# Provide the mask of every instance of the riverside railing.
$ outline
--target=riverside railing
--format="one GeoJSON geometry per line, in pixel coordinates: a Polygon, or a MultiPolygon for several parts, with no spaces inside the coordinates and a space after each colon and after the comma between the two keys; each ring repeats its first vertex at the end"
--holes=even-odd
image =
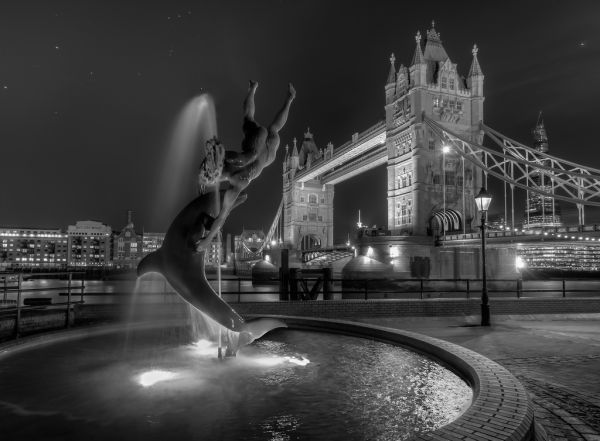
{"type": "Polygon", "coordinates": [[[64,307],[65,315],[65,328],[69,328],[71,321],[71,310],[74,304],[84,303],[85,286],[84,272],[53,272],[49,273],[0,273],[0,288],[2,292],[2,302],[0,302],[0,318],[13,317],[15,321],[14,330],[14,337],[18,339],[21,329],[22,311],[48,309],[61,311],[64,307]],[[24,280],[45,278],[62,280],[66,284],[62,286],[46,287],[24,287],[24,280]],[[53,302],[51,297],[30,297],[25,300],[24,295],[30,293],[60,291],[66,291],[66,302],[53,302]],[[16,295],[16,299],[8,299],[12,295],[16,295]],[[73,296],[78,296],[80,300],[73,300],[73,296]]]}

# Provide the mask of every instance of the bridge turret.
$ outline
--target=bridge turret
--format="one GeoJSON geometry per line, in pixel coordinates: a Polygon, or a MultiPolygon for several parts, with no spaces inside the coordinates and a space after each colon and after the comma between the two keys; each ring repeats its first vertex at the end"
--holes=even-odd
{"type": "Polygon", "coordinates": [[[396,93],[398,97],[406,93],[409,87],[410,77],[408,68],[401,64],[398,70],[396,77],[396,93]]]}
{"type": "Polygon", "coordinates": [[[390,69],[385,87],[386,103],[390,103],[394,100],[396,81],[395,61],[395,57],[393,52],[390,57],[390,69]]]}
{"type": "Polygon", "coordinates": [[[477,55],[478,53],[478,48],[475,43],[472,50],[473,58],[469,73],[467,80],[467,85],[471,90],[473,96],[479,97],[483,97],[483,86],[484,76],[478,61],[477,55]]]}
{"type": "Polygon", "coordinates": [[[415,86],[422,86],[426,85],[426,81],[427,65],[424,59],[423,53],[421,47],[421,35],[419,30],[415,37],[416,47],[412,62],[410,69],[411,84],[415,86]]]}
{"type": "Polygon", "coordinates": [[[299,163],[299,157],[297,145],[297,140],[295,137],[293,140],[293,147],[292,154],[290,158],[290,169],[294,170],[298,169],[299,163]]]}

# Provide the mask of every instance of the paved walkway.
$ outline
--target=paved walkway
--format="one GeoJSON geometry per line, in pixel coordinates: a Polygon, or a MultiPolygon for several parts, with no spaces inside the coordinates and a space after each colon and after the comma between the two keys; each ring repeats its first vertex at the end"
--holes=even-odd
{"type": "Polygon", "coordinates": [[[492,317],[493,325],[487,329],[477,326],[478,317],[452,318],[387,318],[363,319],[359,321],[413,331],[459,344],[482,354],[506,367],[525,385],[534,402],[537,421],[544,427],[550,440],[589,440],[600,441],[600,314],[551,315],[492,317]]]}

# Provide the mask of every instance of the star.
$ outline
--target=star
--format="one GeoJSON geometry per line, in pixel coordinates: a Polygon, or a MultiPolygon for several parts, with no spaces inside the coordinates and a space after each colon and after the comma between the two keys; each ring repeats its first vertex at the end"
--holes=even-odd
{"type": "Polygon", "coordinates": [[[579,44],[580,47],[585,47],[586,45],[586,41],[581,41],[579,44]]]}
{"type": "Polygon", "coordinates": [[[7,84],[6,86],[5,84],[3,87],[4,90],[7,90],[8,88],[7,84]]]}
{"type": "Polygon", "coordinates": [[[55,45],[54,49],[55,47],[55,50],[59,50],[60,48],[60,46],[59,45],[55,45]]]}

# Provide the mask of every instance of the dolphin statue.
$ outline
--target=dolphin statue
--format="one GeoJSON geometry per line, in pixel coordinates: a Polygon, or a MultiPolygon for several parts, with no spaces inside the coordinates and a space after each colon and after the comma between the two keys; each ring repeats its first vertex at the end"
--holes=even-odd
{"type": "MultiPolygon", "coordinates": [[[[210,229],[214,220],[214,198],[218,197],[218,193],[209,192],[196,197],[177,215],[168,229],[161,248],[147,255],[139,264],[137,268],[138,277],[149,272],[154,272],[162,274],[178,294],[188,303],[231,331],[240,333],[238,345],[248,344],[273,329],[286,326],[283,322],[273,319],[261,319],[246,321],[217,294],[207,280],[205,273],[205,249],[197,250],[196,244],[210,229]]],[[[245,201],[247,195],[243,194],[235,201],[235,206],[245,201]]]]}

